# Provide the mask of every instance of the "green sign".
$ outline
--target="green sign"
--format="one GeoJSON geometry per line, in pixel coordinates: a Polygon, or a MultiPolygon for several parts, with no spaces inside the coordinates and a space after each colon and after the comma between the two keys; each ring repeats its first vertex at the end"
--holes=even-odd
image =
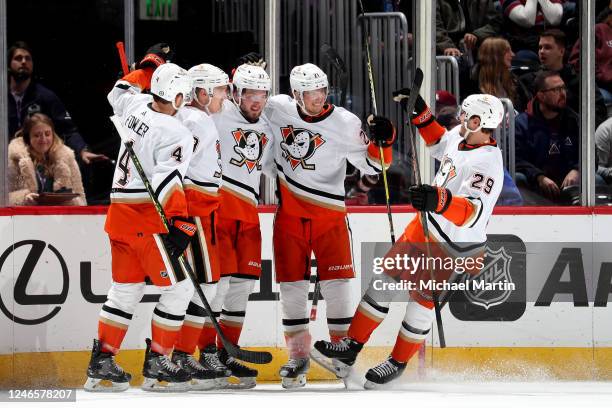
{"type": "Polygon", "coordinates": [[[178,0],[140,0],[139,17],[142,20],[172,21],[178,21],[178,0]]]}

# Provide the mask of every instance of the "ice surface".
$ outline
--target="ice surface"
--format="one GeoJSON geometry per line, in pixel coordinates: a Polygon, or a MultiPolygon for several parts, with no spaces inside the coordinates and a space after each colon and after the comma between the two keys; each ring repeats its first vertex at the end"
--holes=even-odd
{"type": "MultiPolygon", "coordinates": [[[[444,379],[440,380],[412,381],[403,381],[386,390],[366,391],[358,388],[356,383],[351,384],[351,390],[347,390],[342,383],[309,383],[304,389],[293,391],[283,390],[279,384],[260,384],[253,390],[235,391],[228,390],[179,394],[163,394],[144,392],[135,387],[125,392],[112,394],[77,392],[77,403],[66,403],[61,406],[73,407],[114,408],[125,406],[140,407],[190,408],[194,407],[235,408],[275,407],[286,408],[304,407],[319,408],[330,406],[347,408],[366,407],[372,408],[411,407],[429,408],[440,407],[456,408],[463,407],[475,408],[482,407],[491,408],[506,407],[517,408],[536,407],[573,408],[582,407],[587,408],[612,407],[612,383],[600,382],[554,382],[550,381],[512,382],[491,381],[485,382],[444,379]]],[[[53,403],[54,408],[61,404],[53,403]]],[[[21,408],[27,404],[18,404],[21,408]]]]}

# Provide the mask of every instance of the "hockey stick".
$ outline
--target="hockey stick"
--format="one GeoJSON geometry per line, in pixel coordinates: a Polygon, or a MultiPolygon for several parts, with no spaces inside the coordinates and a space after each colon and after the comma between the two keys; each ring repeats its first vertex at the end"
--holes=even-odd
{"type": "MultiPolygon", "coordinates": [[[[209,316],[217,333],[222,343],[228,354],[238,359],[248,362],[258,364],[264,364],[269,363],[272,359],[272,355],[268,352],[261,352],[251,351],[239,348],[228,340],[221,329],[204,294],[190,265],[185,259],[183,254],[178,259],[180,265],[187,273],[195,288],[203,304],[205,310],[209,316]]],[[[132,147],[133,143],[125,134],[123,125],[117,116],[111,116],[111,120],[115,126],[128,153],[133,162],[137,172],[142,180],[144,185],[165,228],[169,230],[170,226],[163,209],[157,198],[136,154],[132,147]]]]}
{"type": "Polygon", "coordinates": [[[323,44],[320,48],[321,54],[325,56],[331,63],[338,72],[340,81],[341,92],[340,105],[344,107],[346,102],[346,95],[348,87],[348,71],[344,62],[339,55],[336,50],[327,44],[323,44]]]}
{"type": "Polygon", "coordinates": [[[316,321],[317,316],[318,298],[319,300],[320,290],[320,283],[317,275],[317,277],[315,283],[314,291],[313,294],[313,298],[310,315],[310,321],[316,321]]]}
{"type": "Polygon", "coordinates": [[[123,72],[123,76],[127,75],[130,71],[125,51],[124,43],[122,42],[117,42],[116,45],[118,52],[121,64],[121,68],[123,72]]]}
{"type": "MultiPolygon", "coordinates": [[[[383,147],[379,146],[380,163],[381,163],[383,177],[383,181],[385,192],[386,205],[392,244],[396,242],[392,216],[390,205],[390,198],[388,181],[387,177],[387,173],[384,162],[384,156],[383,147]]],[[[372,104],[374,115],[378,115],[376,99],[375,88],[369,42],[370,34],[364,27],[366,53],[368,74],[372,104]]],[[[362,0],[359,1],[362,16],[366,14],[363,6],[362,0]]]]}
{"type": "MultiPolygon", "coordinates": [[[[402,105],[408,116],[410,118],[415,106],[423,80],[423,73],[421,69],[417,68],[414,76],[410,94],[406,103],[402,105]]],[[[415,141],[412,132],[412,128],[410,123],[408,123],[408,137],[412,153],[412,166],[416,184],[418,186],[422,185],[421,179],[415,141]]],[[[441,349],[446,347],[445,338],[441,316],[441,309],[436,289],[432,287],[432,298],[434,306],[441,349]]],[[[419,211],[420,220],[422,225],[425,238],[426,249],[428,258],[430,257],[430,245],[427,219],[425,211],[419,211]]],[[[433,270],[429,267],[430,277],[432,282],[435,280],[433,270]]],[[[400,102],[403,97],[397,96],[393,99],[400,102]]]]}

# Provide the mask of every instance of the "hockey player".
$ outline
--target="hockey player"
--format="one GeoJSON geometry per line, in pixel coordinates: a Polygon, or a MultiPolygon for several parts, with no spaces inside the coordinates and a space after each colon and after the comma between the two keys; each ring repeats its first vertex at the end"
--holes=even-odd
{"type": "Polygon", "coordinates": [[[275,163],[278,171],[281,202],[275,218],[273,241],[276,278],[280,285],[280,297],[285,337],[289,351],[289,361],[279,369],[284,389],[305,386],[308,368],[311,340],[307,307],[311,270],[311,251],[316,255],[321,292],[326,302],[327,320],[331,342],[337,342],[346,335],[354,309],[350,295],[351,280],[354,276],[350,239],[344,200],[347,161],[351,163],[365,175],[377,175],[382,169],[378,144],[383,146],[385,167],[391,164],[391,145],[395,139],[395,131],[389,120],[382,117],[369,117],[369,124],[373,143],[365,136],[360,119],[343,108],[327,103],[328,83],[326,74],[312,63],[293,67],[289,76],[293,96],[281,95],[272,97],[266,109],[277,143],[275,147],[275,163]]]}
{"type": "MultiPolygon", "coordinates": [[[[504,112],[501,102],[495,96],[480,94],[468,96],[464,101],[461,108],[460,124],[448,132],[439,124],[424,101],[419,95],[411,118],[430,150],[433,157],[440,161],[441,165],[432,185],[412,186],[409,190],[411,204],[417,211],[425,211],[429,232],[428,240],[436,242],[436,247],[454,256],[473,257],[484,252],[486,241],[486,227],[502,187],[503,179],[503,163],[501,153],[491,136],[502,120],[504,112]]],[[[387,360],[366,372],[366,388],[373,388],[389,382],[401,375],[408,361],[417,351],[429,333],[434,315],[431,294],[413,291],[393,350],[387,360]]],[[[390,301],[382,301],[380,294],[370,287],[364,295],[354,316],[346,337],[338,343],[318,341],[312,356],[331,358],[338,377],[345,377],[363,346],[388,313],[390,301]]],[[[408,243],[423,244],[426,240],[420,219],[417,214],[388,255],[392,256],[396,249],[408,243]]],[[[398,92],[404,103],[411,90],[405,89],[398,92]]],[[[422,279],[429,279],[429,275],[420,270],[422,279]]],[[[435,279],[441,280],[437,274],[435,279]]]]}
{"type": "Polygon", "coordinates": [[[109,101],[133,142],[133,148],[170,223],[169,231],[165,228],[125,147],[121,147],[114,175],[111,202],[104,227],[110,238],[112,261],[112,284],[99,316],[98,337],[94,342],[85,389],[91,391],[109,391],[103,383],[111,381],[110,391],[121,391],[128,388],[131,376],[115,363],[114,357],[118,352],[135,310],[143,295],[147,278],[161,290],[161,296],[153,312],[152,323],[152,340],[146,339],[146,349],[143,373],[145,379],[142,388],[146,390],[188,390],[189,373],[176,365],[169,358],[194,289],[184,270],[179,266],[178,257],[183,253],[195,231],[195,225],[187,221],[187,207],[182,181],[192,155],[193,139],[190,132],[173,116],[188,99],[191,91],[191,82],[186,71],[176,65],[168,63],[142,73],[135,71],[118,81],[108,96],[109,101]],[[151,84],[151,95],[140,94],[141,88],[151,84]]]}
{"type": "MultiPolygon", "coordinates": [[[[176,116],[192,133],[194,141],[194,151],[184,181],[184,186],[189,218],[197,225],[197,232],[191,240],[190,257],[203,292],[207,299],[213,300],[220,275],[220,265],[216,227],[217,212],[219,205],[219,190],[222,174],[219,135],[212,119],[208,114],[209,110],[218,111],[226,98],[229,81],[227,74],[217,67],[207,64],[201,64],[191,68],[188,73],[193,82],[192,96],[190,104],[179,110],[176,116]]],[[[193,356],[205,321],[206,313],[199,295],[195,293],[190,303],[172,355],[172,361],[189,372],[192,377],[191,388],[195,390],[206,390],[214,388],[218,383],[222,384],[227,382],[228,370],[215,360],[206,362],[202,351],[199,363],[193,356]]]]}
{"type": "MultiPolygon", "coordinates": [[[[223,183],[220,190],[221,202],[217,224],[217,238],[219,250],[223,255],[221,266],[221,278],[217,287],[217,294],[210,304],[226,337],[234,344],[238,343],[245,317],[248,298],[261,274],[261,236],[257,206],[259,199],[259,190],[262,171],[272,175],[272,135],[263,111],[268,99],[271,86],[270,78],[262,67],[241,65],[233,73],[231,100],[224,101],[222,109],[212,116],[219,133],[223,171],[223,183]]],[[[240,388],[253,388],[256,384],[257,371],[242,364],[227,353],[218,339],[215,346],[216,333],[211,325],[205,325],[199,343],[199,348],[206,361],[213,361],[216,357],[231,370],[231,376],[239,381],[231,387],[240,388]]]]}

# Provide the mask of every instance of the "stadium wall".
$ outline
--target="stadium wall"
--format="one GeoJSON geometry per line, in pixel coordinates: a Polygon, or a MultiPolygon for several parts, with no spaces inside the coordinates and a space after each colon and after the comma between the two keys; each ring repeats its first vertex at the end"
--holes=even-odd
{"type": "MultiPolygon", "coordinates": [[[[612,266],[612,211],[607,208],[583,208],[497,208],[489,226],[489,233],[525,243],[542,243],[547,250],[526,252],[526,285],[539,293],[538,297],[504,305],[473,304],[471,315],[453,307],[442,310],[448,348],[440,350],[435,329],[429,339],[423,369],[439,375],[445,374],[507,378],[612,379],[612,310],[607,304],[612,266]],[[569,251],[582,251],[581,266],[563,257],[569,251]],[[535,302],[551,291],[555,292],[553,302],[535,302]],[[588,252],[593,243],[609,250],[588,252]],[[556,280],[550,277],[560,269],[563,274],[556,280]],[[586,305],[577,294],[588,293],[586,305]],[[596,293],[600,303],[593,301],[596,293]]],[[[103,230],[106,207],[60,208],[0,208],[0,388],[79,386],[83,384],[92,340],[97,330],[97,316],[110,284],[111,264],[109,242],[103,230]]],[[[277,287],[273,280],[271,236],[274,208],[263,207],[260,216],[262,226],[264,273],[249,305],[241,342],[243,346],[271,350],[275,357],[272,364],[258,367],[261,380],[278,380],[277,370],[285,360],[285,354],[277,287]]],[[[135,375],[134,383],[139,383],[144,351],[144,340],[150,331],[150,319],[157,289],[148,286],[147,296],[136,312],[117,361],[135,375]]],[[[349,214],[356,270],[361,271],[361,242],[389,241],[385,209],[355,207],[349,214]]],[[[402,316],[402,304],[393,304],[389,316],[374,334],[359,363],[363,369],[386,357],[395,339],[402,316]]],[[[407,207],[395,207],[394,212],[395,229],[400,232],[414,215],[407,207]]],[[[320,308],[320,317],[311,327],[314,339],[326,337],[324,300],[320,308]]],[[[327,373],[313,366],[310,379],[332,379],[327,373]]],[[[361,282],[357,278],[354,285],[355,305],[361,294],[361,282]]]]}

